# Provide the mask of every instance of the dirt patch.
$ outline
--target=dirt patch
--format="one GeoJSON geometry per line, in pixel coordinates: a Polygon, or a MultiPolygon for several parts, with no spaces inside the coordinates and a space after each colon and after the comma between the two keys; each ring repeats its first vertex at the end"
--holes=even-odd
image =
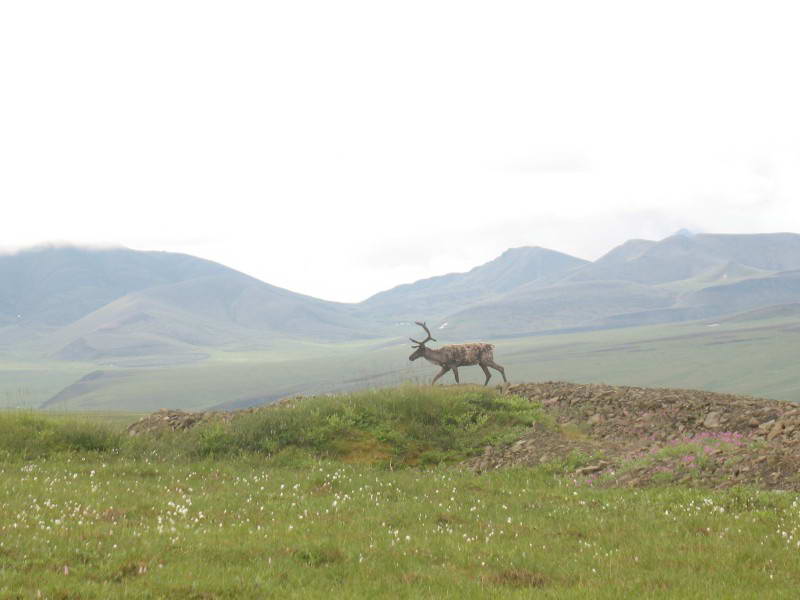
{"type": "Polygon", "coordinates": [[[584,385],[560,382],[546,382],[508,386],[506,393],[522,396],[541,404],[558,425],[554,427],[535,426],[512,444],[486,448],[483,455],[466,462],[465,466],[478,471],[507,467],[558,463],[574,473],[577,483],[638,486],[674,482],[722,488],[738,484],[748,484],[771,489],[800,490],[800,406],[789,402],[693,390],[644,388],[596,384],[584,385]]]}

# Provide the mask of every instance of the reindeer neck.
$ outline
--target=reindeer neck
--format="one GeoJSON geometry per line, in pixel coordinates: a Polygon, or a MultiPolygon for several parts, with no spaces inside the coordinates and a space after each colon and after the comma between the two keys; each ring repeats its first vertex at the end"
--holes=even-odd
{"type": "Polygon", "coordinates": [[[430,362],[437,364],[441,364],[444,362],[445,358],[444,354],[441,349],[433,349],[426,347],[424,349],[423,357],[430,362]]]}

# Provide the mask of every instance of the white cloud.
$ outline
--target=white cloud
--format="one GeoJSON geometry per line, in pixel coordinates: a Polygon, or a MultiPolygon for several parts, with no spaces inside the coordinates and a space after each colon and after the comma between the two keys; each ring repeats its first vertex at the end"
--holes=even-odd
{"type": "Polygon", "coordinates": [[[254,2],[143,2],[129,4],[96,1],[5,3],[0,7],[0,75],[7,91],[0,100],[0,199],[3,216],[0,244],[7,247],[62,240],[189,252],[228,264],[277,285],[330,299],[356,300],[395,284],[451,270],[466,270],[514,245],[539,245],[592,258],[631,237],[659,237],[682,227],[724,232],[800,230],[800,112],[800,92],[794,59],[800,52],[792,2],[676,2],[658,4],[628,1],[560,3],[419,1],[391,4],[364,1],[268,3],[254,2]]]}

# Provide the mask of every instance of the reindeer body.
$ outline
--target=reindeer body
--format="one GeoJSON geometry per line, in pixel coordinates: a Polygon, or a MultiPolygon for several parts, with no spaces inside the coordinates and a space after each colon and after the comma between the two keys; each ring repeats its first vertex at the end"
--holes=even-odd
{"type": "Polygon", "coordinates": [[[494,345],[485,343],[465,343],[467,344],[449,345],[445,345],[438,349],[425,348],[425,351],[422,357],[432,363],[442,366],[454,367],[475,365],[487,361],[493,361],[493,353],[494,345]]]}
{"type": "Polygon", "coordinates": [[[458,367],[463,366],[480,365],[486,377],[484,385],[488,384],[491,375],[488,369],[490,367],[500,372],[506,382],[507,381],[503,367],[494,362],[493,355],[494,345],[486,343],[471,343],[443,346],[437,349],[426,348],[425,343],[430,340],[434,341],[424,323],[417,322],[428,333],[428,338],[422,342],[411,339],[416,344],[415,351],[408,359],[413,361],[421,357],[432,363],[441,367],[441,371],[433,378],[432,385],[445,373],[452,370],[457,383],[459,383],[458,367]]]}

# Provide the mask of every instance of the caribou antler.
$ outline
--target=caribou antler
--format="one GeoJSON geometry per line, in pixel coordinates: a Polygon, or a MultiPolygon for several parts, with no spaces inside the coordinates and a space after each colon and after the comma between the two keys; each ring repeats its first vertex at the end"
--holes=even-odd
{"type": "Polygon", "coordinates": [[[427,334],[427,338],[421,342],[410,338],[408,339],[418,345],[421,346],[430,341],[438,341],[434,338],[433,338],[427,326],[424,322],[418,322],[414,322],[423,328],[427,334]]]}

